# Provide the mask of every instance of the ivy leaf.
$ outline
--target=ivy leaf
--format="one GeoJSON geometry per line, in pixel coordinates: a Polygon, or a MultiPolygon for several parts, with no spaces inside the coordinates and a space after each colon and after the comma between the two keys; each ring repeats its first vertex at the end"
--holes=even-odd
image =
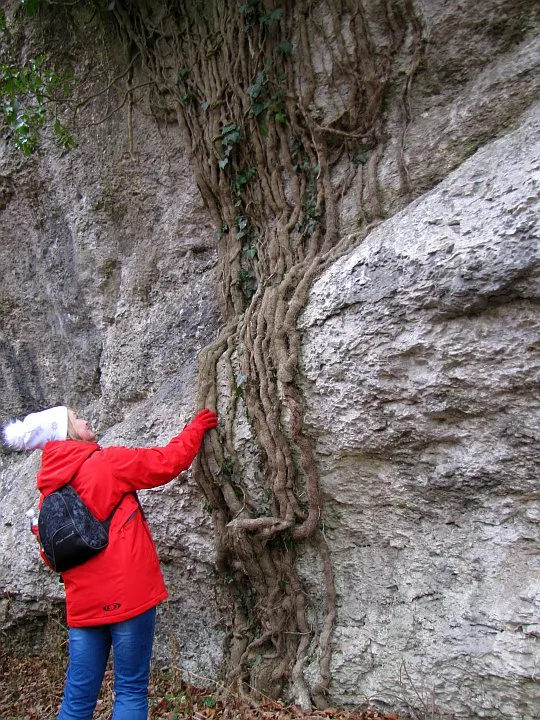
{"type": "MultiPolygon", "coordinates": [[[[238,129],[227,134],[226,139],[227,144],[231,143],[235,143],[239,142],[241,138],[241,135],[238,129]]],[[[228,148],[232,150],[232,146],[228,146],[230,147],[228,148]]]]}
{"type": "Polygon", "coordinates": [[[256,116],[260,115],[266,108],[267,108],[268,104],[265,100],[265,102],[252,104],[251,108],[250,109],[251,113],[256,116]]]}
{"type": "Polygon", "coordinates": [[[230,123],[222,128],[222,135],[225,135],[233,131],[238,129],[238,126],[234,123],[230,123]]]}
{"type": "Polygon", "coordinates": [[[279,21],[283,17],[284,13],[283,9],[277,8],[267,15],[261,17],[260,22],[264,25],[270,26],[275,22],[279,21]]]}
{"type": "Polygon", "coordinates": [[[21,6],[26,12],[29,17],[35,16],[39,10],[41,6],[41,0],[21,0],[21,6]]]}
{"type": "Polygon", "coordinates": [[[369,158],[369,155],[365,152],[359,152],[352,158],[352,162],[354,165],[365,164],[369,158]]]}
{"type": "Polygon", "coordinates": [[[218,161],[218,164],[221,169],[224,169],[227,165],[229,161],[230,160],[226,157],[218,161]]]}
{"type": "Polygon", "coordinates": [[[254,83],[247,88],[246,92],[252,99],[256,99],[260,94],[264,85],[267,83],[267,78],[265,72],[259,72],[256,77],[254,83]]]}
{"type": "Polygon", "coordinates": [[[247,94],[253,99],[257,99],[260,93],[261,89],[261,87],[257,85],[252,85],[247,88],[247,94]]]}
{"type": "Polygon", "coordinates": [[[283,41],[278,44],[278,48],[282,53],[286,55],[290,55],[292,52],[293,48],[293,44],[289,41],[283,41]]]}

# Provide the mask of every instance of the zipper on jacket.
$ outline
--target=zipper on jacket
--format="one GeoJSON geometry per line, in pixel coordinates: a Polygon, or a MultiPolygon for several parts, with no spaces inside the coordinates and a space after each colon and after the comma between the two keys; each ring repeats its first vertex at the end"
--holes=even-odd
{"type": "Polygon", "coordinates": [[[138,508],[136,508],[122,525],[121,527],[121,531],[122,539],[124,536],[124,532],[125,528],[134,518],[137,514],[138,512],[138,508]]]}

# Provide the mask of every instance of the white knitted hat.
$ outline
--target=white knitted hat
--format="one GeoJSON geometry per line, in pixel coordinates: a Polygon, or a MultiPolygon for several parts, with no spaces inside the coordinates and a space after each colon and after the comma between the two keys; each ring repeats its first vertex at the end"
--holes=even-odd
{"type": "Polygon", "coordinates": [[[32,413],[25,417],[23,421],[15,420],[4,427],[3,431],[4,441],[6,445],[15,450],[27,450],[42,449],[47,442],[53,440],[65,440],[67,436],[68,411],[66,406],[57,406],[36,413],[32,413]]]}

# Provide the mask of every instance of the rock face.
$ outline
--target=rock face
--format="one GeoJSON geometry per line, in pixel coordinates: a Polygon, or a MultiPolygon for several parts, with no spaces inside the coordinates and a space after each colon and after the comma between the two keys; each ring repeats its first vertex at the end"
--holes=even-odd
{"type": "MultiPolygon", "coordinates": [[[[0,422],[58,403],[72,405],[91,419],[103,445],[147,446],[166,443],[194,415],[198,351],[213,339],[219,320],[215,290],[216,272],[215,231],[193,180],[183,136],[134,107],[130,134],[126,112],[115,113],[106,123],[91,124],[108,113],[101,98],[86,108],[76,150],[63,155],[46,141],[41,154],[26,162],[6,144],[0,145],[0,176],[9,192],[0,193],[1,273],[0,306],[2,333],[0,341],[0,422]]],[[[221,659],[221,616],[216,607],[212,525],[195,485],[177,480],[160,490],[140,494],[155,536],[170,597],[161,608],[156,651],[161,658],[174,658],[189,670],[215,678],[221,659]]],[[[63,593],[57,579],[41,565],[24,513],[36,503],[35,476],[41,453],[26,456],[0,452],[0,626],[18,631],[34,618],[36,630],[51,612],[51,606],[62,608],[63,593]]],[[[89,56],[80,56],[80,75],[88,74],[89,56]]],[[[121,104],[120,92],[111,87],[108,103],[121,104]]],[[[87,46],[87,52],[98,57],[104,48],[87,46]]],[[[93,86],[79,90],[89,96],[97,88],[93,86]]]]}
{"type": "MultiPolygon", "coordinates": [[[[333,560],[339,605],[333,644],[331,702],[358,704],[366,697],[432,715],[439,710],[460,719],[529,720],[537,716],[540,630],[538,457],[539,142],[540,22],[537,0],[484,0],[476,4],[421,0],[415,7],[426,33],[424,62],[418,66],[406,109],[390,85],[385,119],[388,138],[374,181],[384,215],[400,212],[374,230],[359,248],[330,267],[313,288],[303,319],[303,390],[307,405],[306,420],[316,442],[324,502],[322,517],[333,560]],[[408,118],[403,148],[412,203],[404,208],[398,147],[404,111],[408,118]]],[[[0,423],[56,402],[73,405],[92,418],[103,444],[164,444],[194,412],[198,351],[213,340],[219,324],[215,230],[199,195],[188,158],[189,143],[175,123],[157,122],[143,101],[122,104],[125,92],[120,50],[100,45],[100,33],[86,32],[75,53],[82,76],[96,77],[78,90],[80,99],[94,97],[81,111],[78,148],[62,156],[46,143],[40,155],[25,163],[4,142],[0,147],[0,423]],[[101,57],[118,57],[117,82],[102,94],[101,57]]],[[[213,528],[190,476],[141,497],[156,540],[171,598],[160,609],[156,655],[206,678],[219,675],[225,614],[216,599],[213,528]]],[[[20,457],[0,450],[0,631],[40,626],[62,603],[62,586],[39,562],[24,514],[36,501],[34,482],[40,453],[20,457]]],[[[355,233],[359,218],[358,188],[353,184],[339,207],[343,233],[355,233]]],[[[323,579],[307,548],[298,563],[316,607],[323,579]]],[[[336,108],[330,86],[322,113],[329,125],[336,108]]]]}
{"type": "Polygon", "coordinates": [[[374,231],[359,248],[330,267],[314,286],[302,322],[307,420],[316,439],[324,501],[323,523],[334,561],[339,600],[333,675],[338,698],[351,702],[360,695],[415,705],[420,702],[460,717],[533,718],[540,705],[540,688],[535,672],[540,660],[540,617],[538,459],[540,424],[540,106],[534,107],[519,129],[486,146],[429,193],[374,231]]]}

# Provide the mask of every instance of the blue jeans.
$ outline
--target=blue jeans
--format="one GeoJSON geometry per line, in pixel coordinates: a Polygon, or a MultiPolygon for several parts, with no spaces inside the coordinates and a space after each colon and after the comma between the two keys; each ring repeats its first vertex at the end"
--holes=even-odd
{"type": "Polygon", "coordinates": [[[69,662],[63,700],[57,720],[91,720],[101,687],[111,647],[113,648],[114,686],[114,708],[112,720],[148,720],[148,682],[154,634],[156,609],[152,608],[145,613],[123,622],[95,627],[69,628],[69,662]]]}

